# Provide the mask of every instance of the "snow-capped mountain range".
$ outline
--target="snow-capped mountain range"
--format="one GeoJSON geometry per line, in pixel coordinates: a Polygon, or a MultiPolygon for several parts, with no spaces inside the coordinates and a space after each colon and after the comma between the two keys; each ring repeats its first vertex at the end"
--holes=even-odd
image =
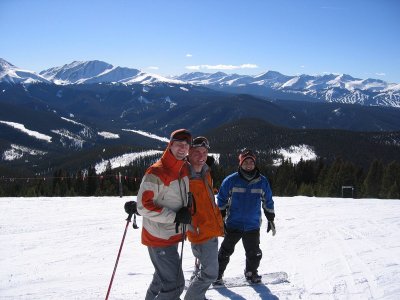
{"type": "Polygon", "coordinates": [[[139,84],[150,84],[156,82],[161,82],[179,84],[185,83],[179,80],[163,77],[159,75],[142,72],[136,69],[123,67],[116,67],[105,62],[96,60],[92,61],[75,61],[69,64],[44,70],[36,74],[35,72],[23,70],[0,58],[0,82],[21,83],[28,84],[38,82],[53,83],[58,85],[77,84],[110,83],[139,84]]]}
{"type": "Polygon", "coordinates": [[[287,76],[275,71],[270,71],[254,76],[247,75],[227,74],[222,72],[212,73],[214,74],[198,72],[186,73],[175,78],[194,84],[207,85],[234,86],[242,86],[251,84],[269,87],[270,88],[284,90],[318,90],[336,87],[351,90],[356,90],[356,89],[373,91],[400,90],[400,84],[390,84],[384,81],[377,79],[365,79],[353,78],[352,76],[344,74],[331,74],[316,76],[302,74],[297,76],[287,76]]]}
{"type": "Polygon", "coordinates": [[[330,74],[313,76],[304,74],[296,76],[288,76],[275,71],[269,71],[262,74],[252,76],[248,75],[228,74],[221,72],[211,74],[198,72],[186,73],[175,78],[192,84],[201,85],[230,92],[245,93],[276,99],[305,100],[328,102],[336,102],[354,104],[387,106],[400,107],[400,84],[390,83],[377,79],[360,79],[344,74],[330,74]]]}
{"type": "Polygon", "coordinates": [[[50,83],[50,81],[32,71],[24,70],[17,67],[12,64],[1,58],[0,59],[0,82],[4,82],[14,84],[23,83],[28,84],[37,82],[41,82],[50,83]]]}
{"type": "Polygon", "coordinates": [[[204,73],[200,72],[186,73],[172,78],[168,78],[155,74],[146,73],[136,69],[116,66],[98,60],[81,62],[77,61],[65,65],[44,70],[37,74],[31,71],[23,70],[0,58],[0,82],[31,84],[39,82],[52,83],[59,85],[105,83],[141,84],[150,85],[154,83],[185,84],[205,86],[214,89],[237,93],[241,93],[264,97],[269,99],[300,100],[319,102],[333,102],[379,106],[400,107],[400,83],[389,83],[382,80],[369,78],[365,79],[355,78],[349,75],[344,74],[308,75],[288,76],[275,71],[270,71],[254,76],[250,75],[228,74],[222,72],[212,73],[204,73]]]}

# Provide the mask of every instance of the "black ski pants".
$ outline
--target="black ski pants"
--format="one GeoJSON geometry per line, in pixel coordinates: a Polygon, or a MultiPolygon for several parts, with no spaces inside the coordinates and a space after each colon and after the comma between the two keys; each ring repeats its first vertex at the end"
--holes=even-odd
{"type": "Polygon", "coordinates": [[[254,273],[257,271],[262,257],[262,252],[259,246],[260,242],[260,233],[259,229],[251,231],[238,231],[240,230],[226,228],[224,240],[223,240],[218,254],[219,270],[219,275],[222,276],[230,260],[230,256],[233,254],[235,246],[241,238],[245,250],[246,256],[246,266],[245,273],[250,271],[254,273]]]}

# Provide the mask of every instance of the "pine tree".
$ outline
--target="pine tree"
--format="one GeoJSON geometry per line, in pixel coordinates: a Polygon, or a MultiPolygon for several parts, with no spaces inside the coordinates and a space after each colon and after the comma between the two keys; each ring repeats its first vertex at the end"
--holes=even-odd
{"type": "Polygon", "coordinates": [[[286,185],[283,194],[285,196],[296,196],[297,194],[297,186],[294,180],[289,180],[286,185]]]}
{"type": "Polygon", "coordinates": [[[98,188],[98,181],[96,172],[95,168],[96,167],[90,166],[88,170],[88,182],[86,188],[86,194],[87,196],[91,196],[95,195],[98,188]]]}
{"type": "Polygon", "coordinates": [[[68,188],[69,183],[68,181],[68,177],[69,177],[66,171],[62,169],[59,169],[54,172],[53,178],[53,182],[52,195],[55,196],[66,196],[68,188]]]}
{"type": "Polygon", "coordinates": [[[397,181],[396,180],[390,188],[387,194],[387,198],[390,199],[400,199],[400,189],[398,183],[397,185],[397,181]]]}
{"type": "Polygon", "coordinates": [[[390,163],[389,163],[384,170],[384,173],[382,179],[382,183],[379,195],[382,198],[392,198],[393,193],[396,191],[392,189],[393,185],[397,182],[399,176],[400,170],[400,164],[394,161],[390,163]],[[390,196],[388,195],[391,194],[390,196]]]}
{"type": "Polygon", "coordinates": [[[50,181],[45,179],[40,179],[37,188],[39,197],[40,196],[51,196],[51,185],[50,181]]]}
{"type": "Polygon", "coordinates": [[[77,172],[75,179],[74,188],[76,195],[80,196],[84,196],[86,192],[86,188],[84,179],[83,172],[82,170],[81,170],[77,172]]]}
{"type": "Polygon", "coordinates": [[[307,184],[307,185],[315,182],[315,162],[313,161],[304,161],[302,158],[297,165],[295,167],[296,182],[299,187],[302,184],[307,184]]]}
{"type": "Polygon", "coordinates": [[[328,165],[324,165],[318,174],[316,186],[314,190],[316,196],[323,197],[328,195],[328,193],[327,189],[325,185],[326,178],[327,178],[330,167],[328,165]]]}
{"type": "Polygon", "coordinates": [[[114,195],[118,195],[118,182],[116,178],[117,175],[113,173],[112,167],[110,161],[108,161],[105,172],[102,175],[102,180],[101,180],[99,193],[102,195],[107,195],[109,196],[114,195]]]}
{"type": "Polygon", "coordinates": [[[314,192],[313,187],[311,184],[307,184],[303,183],[300,186],[300,187],[297,194],[300,195],[307,196],[311,197],[314,196],[314,192]]]}
{"type": "Polygon", "coordinates": [[[382,178],[383,174],[383,165],[381,161],[375,160],[371,163],[369,170],[365,179],[363,183],[363,196],[367,198],[378,198],[380,194],[382,178]]]}
{"type": "Polygon", "coordinates": [[[292,196],[297,194],[297,187],[295,177],[295,170],[293,165],[290,160],[283,160],[282,164],[277,169],[272,188],[275,195],[284,196],[292,196]]]}
{"type": "Polygon", "coordinates": [[[339,158],[334,161],[329,170],[325,181],[326,191],[327,192],[326,196],[333,197],[340,197],[341,195],[341,190],[342,186],[341,181],[340,175],[341,177],[341,172],[340,172],[343,165],[343,160],[339,158]]]}

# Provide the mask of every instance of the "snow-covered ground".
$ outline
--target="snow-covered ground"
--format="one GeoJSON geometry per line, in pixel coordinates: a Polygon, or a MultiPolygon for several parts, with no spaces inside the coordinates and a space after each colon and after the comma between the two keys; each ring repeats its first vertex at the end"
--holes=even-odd
{"type": "Polygon", "coordinates": [[[50,143],[52,138],[52,137],[45,134],[39,133],[39,132],[27,129],[24,124],[22,124],[14,122],[4,121],[0,120],[0,123],[7,125],[16,129],[28,135],[40,140],[44,140],[50,143]]]}
{"type": "MultiPolygon", "coordinates": [[[[276,151],[276,152],[286,160],[290,160],[293,164],[298,164],[302,158],[303,161],[312,160],[316,160],[317,156],[314,150],[309,145],[305,145],[303,144],[301,145],[293,145],[287,148],[281,148],[276,151]]],[[[274,161],[274,165],[280,166],[282,162],[282,159],[280,158],[275,160],[274,161]]]]}
{"type": "MultiPolygon", "coordinates": [[[[265,232],[264,222],[261,235],[262,262],[259,269],[260,273],[287,272],[289,282],[262,286],[209,290],[206,297],[213,299],[400,299],[400,200],[311,198],[303,197],[275,197],[277,235],[273,237],[265,232]]],[[[135,197],[77,197],[73,198],[0,198],[0,299],[104,299],[109,283],[126,223],[123,203],[135,197]]],[[[109,299],[144,299],[146,290],[154,272],[146,248],[140,242],[140,231],[129,227],[109,299]]],[[[241,275],[244,268],[244,250],[239,242],[226,271],[225,276],[241,275]]],[[[183,266],[186,278],[190,276],[194,261],[189,242],[184,245],[183,266]]],[[[139,227],[142,220],[139,216],[137,220],[139,227]]]]}

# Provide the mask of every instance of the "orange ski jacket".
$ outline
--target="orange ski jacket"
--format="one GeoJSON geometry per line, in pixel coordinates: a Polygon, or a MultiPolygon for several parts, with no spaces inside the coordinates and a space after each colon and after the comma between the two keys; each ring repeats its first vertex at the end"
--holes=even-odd
{"type": "Polygon", "coordinates": [[[219,209],[215,202],[215,198],[214,196],[211,177],[209,167],[205,165],[202,171],[198,176],[191,167],[190,170],[190,182],[189,180],[190,190],[194,197],[195,206],[194,204],[195,211],[192,217],[192,222],[193,230],[188,231],[187,233],[189,241],[195,244],[202,243],[214,237],[223,236],[224,234],[224,229],[222,217],[219,209]]]}

